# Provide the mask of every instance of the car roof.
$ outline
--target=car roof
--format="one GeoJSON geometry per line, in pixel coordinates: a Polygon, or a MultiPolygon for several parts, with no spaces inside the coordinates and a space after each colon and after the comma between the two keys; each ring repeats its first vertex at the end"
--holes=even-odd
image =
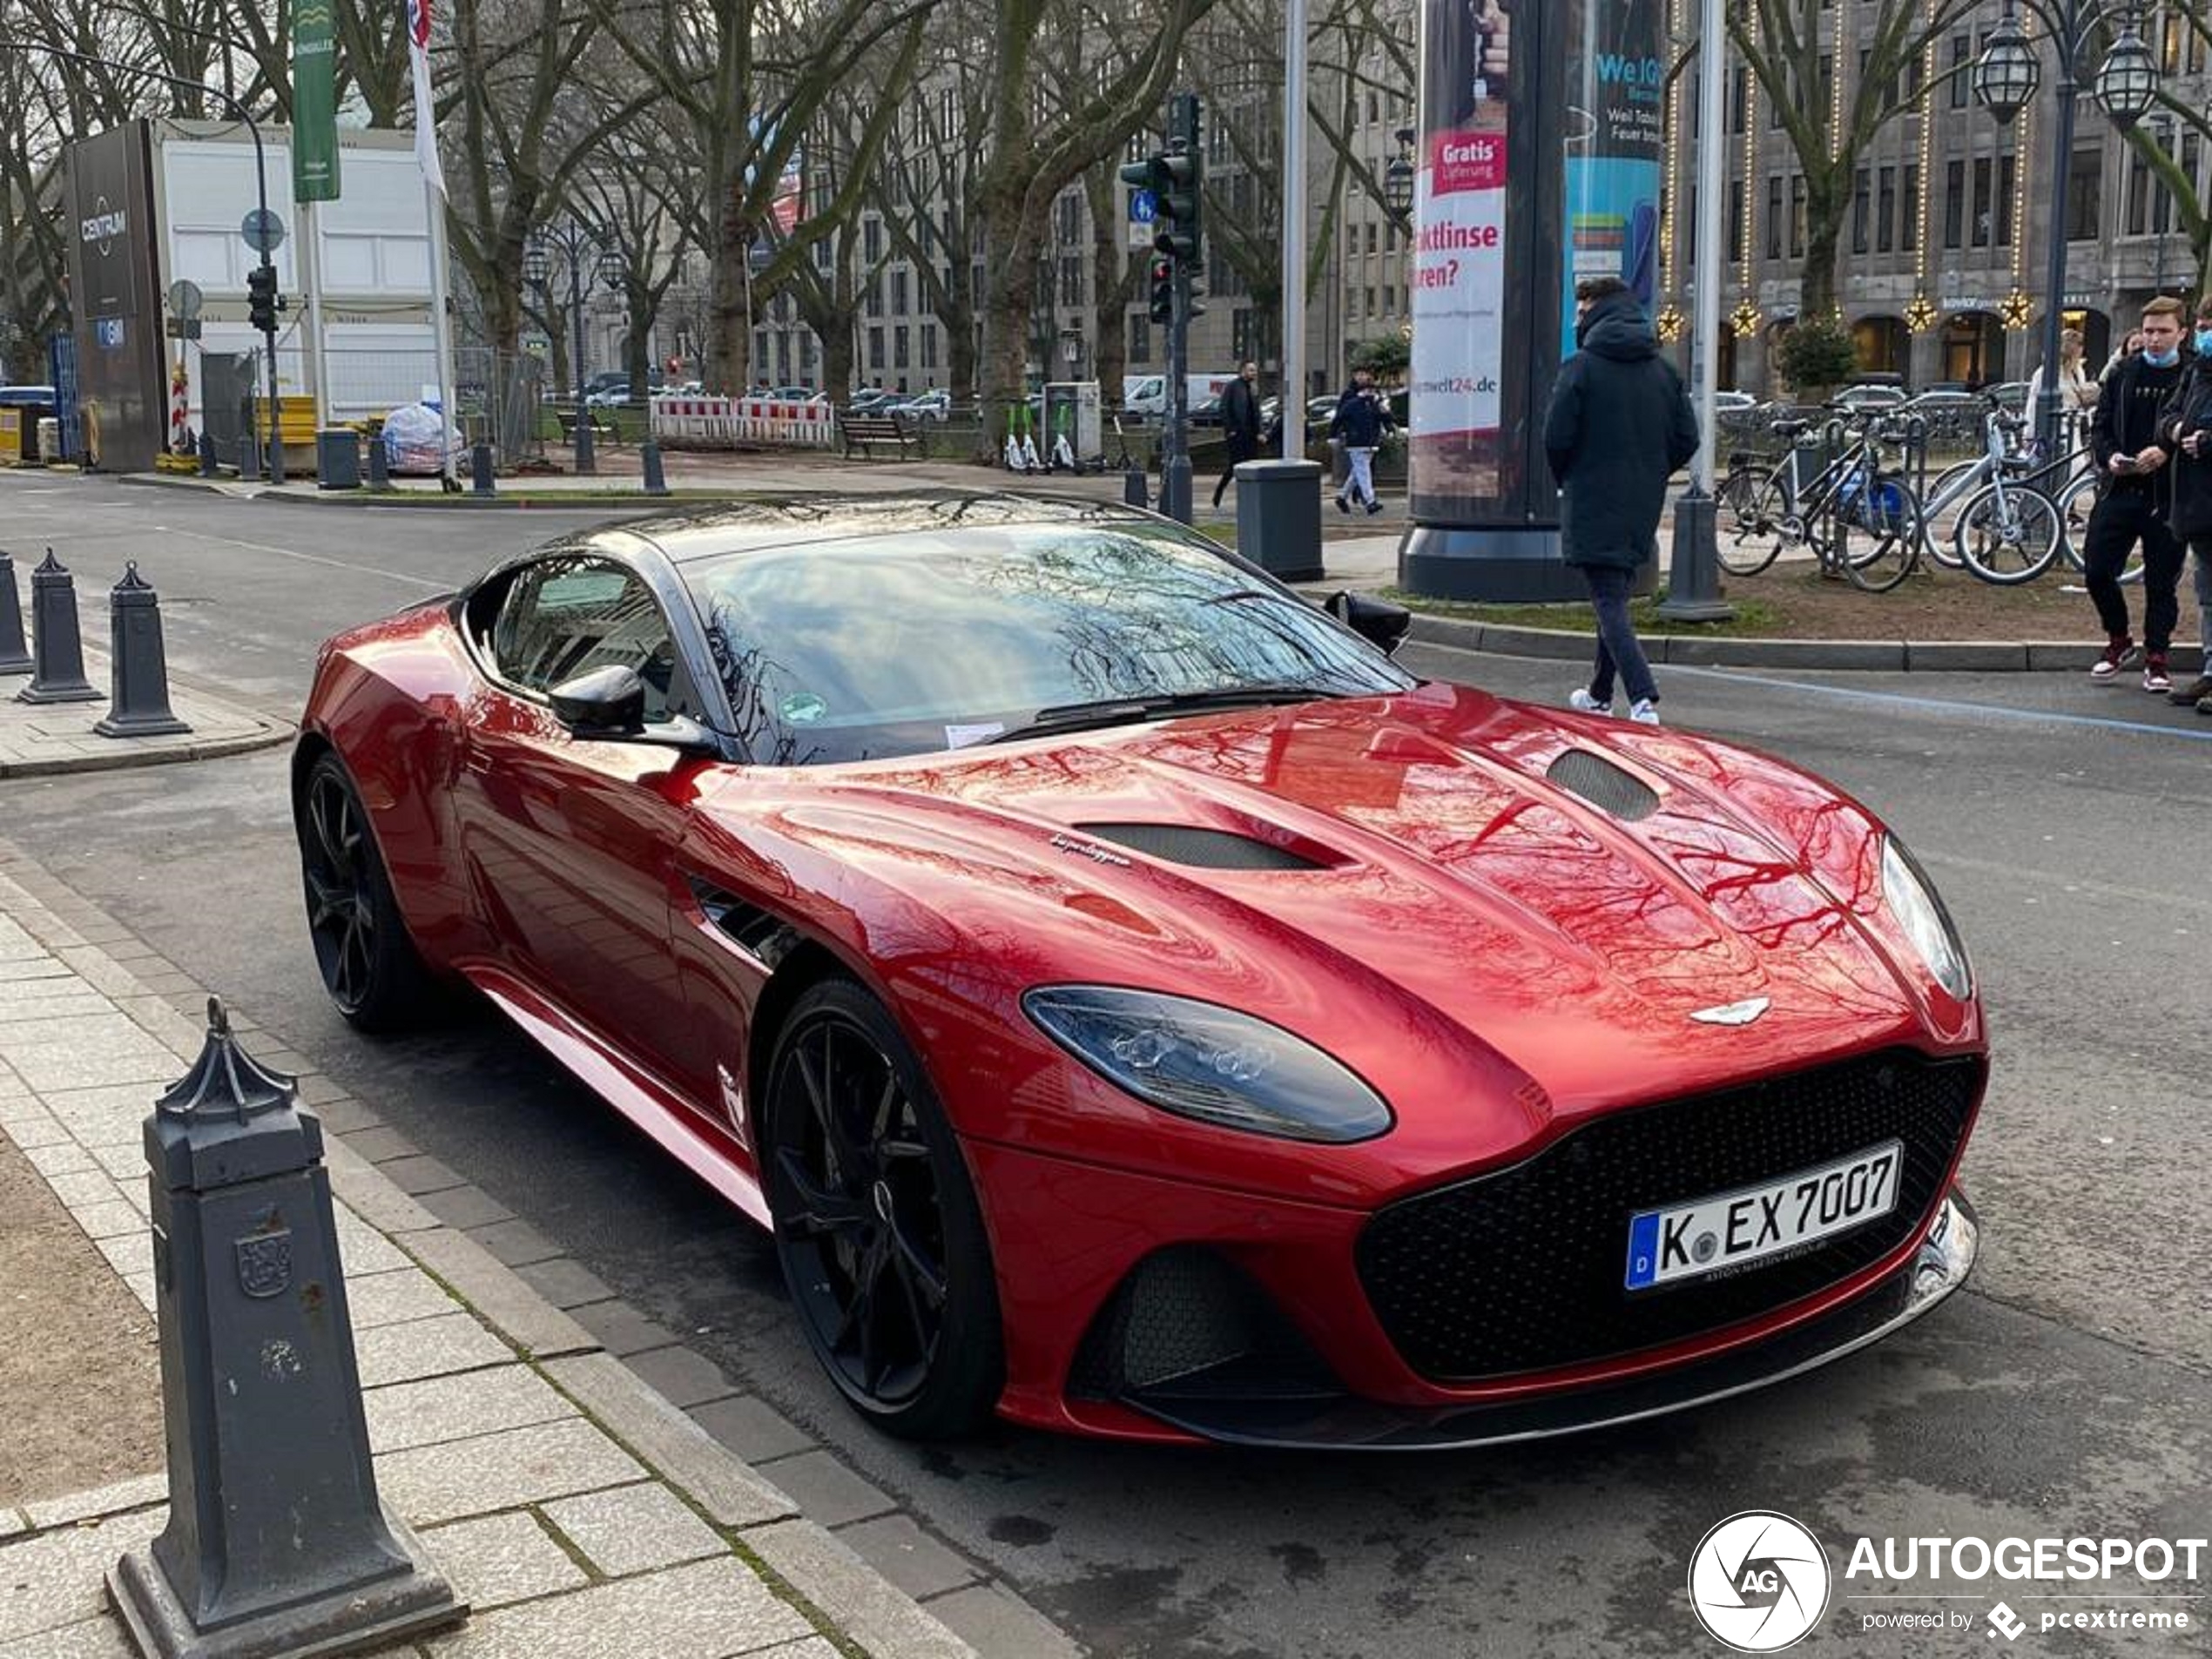
{"type": "Polygon", "coordinates": [[[1116,503],[1042,493],[949,489],[860,496],[836,493],[794,494],[767,500],[706,504],[589,533],[580,540],[612,552],[621,551],[625,539],[649,544],[675,564],[826,542],[961,529],[996,529],[1016,525],[1159,525],[1158,516],[1116,503]]]}

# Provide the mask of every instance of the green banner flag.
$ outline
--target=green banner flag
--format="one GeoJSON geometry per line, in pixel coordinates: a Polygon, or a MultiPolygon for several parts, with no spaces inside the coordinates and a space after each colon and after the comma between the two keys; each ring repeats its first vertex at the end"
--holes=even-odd
{"type": "Polygon", "coordinates": [[[297,0],[293,14],[292,159],[295,202],[336,200],[341,196],[340,162],[335,125],[334,59],[334,26],[333,0],[297,0]]]}

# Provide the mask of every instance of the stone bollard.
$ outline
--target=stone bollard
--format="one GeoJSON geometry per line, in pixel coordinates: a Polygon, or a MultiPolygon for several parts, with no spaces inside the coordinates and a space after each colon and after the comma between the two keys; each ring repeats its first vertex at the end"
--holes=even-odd
{"type": "Polygon", "coordinates": [[[384,491],[390,488],[388,456],[384,442],[381,432],[368,442],[367,448],[366,477],[368,489],[373,491],[384,491]]]}
{"type": "Polygon", "coordinates": [[[656,438],[649,435],[643,442],[640,451],[644,494],[654,496],[665,496],[671,493],[665,481],[661,449],[656,438]]]}
{"type": "Polygon", "coordinates": [[[1148,509],[1150,505],[1147,477],[1143,471],[1132,467],[1123,473],[1124,503],[1140,509],[1148,509]]]}
{"type": "Polygon", "coordinates": [[[167,1527],[150,1545],[127,1552],[107,1574],[107,1592],[138,1652],[148,1659],[280,1659],[395,1645],[467,1614],[409,1529],[380,1503],[369,1448],[319,1120],[298,1109],[292,1079],[264,1069],[239,1049],[219,1002],[210,999],[206,1045],[191,1071],[160,1098],[143,1130],[150,1182],[170,1501],[167,1527]]]}
{"type": "Polygon", "coordinates": [[[488,442],[477,442],[470,449],[473,494],[479,497],[489,497],[496,494],[492,448],[488,442]]]}
{"type": "Polygon", "coordinates": [[[157,591],[141,578],[135,562],[130,562],[124,579],[111,592],[111,708],[93,727],[94,733],[106,738],[125,738],[189,732],[192,728],[176,716],[170,706],[165,675],[165,657],[157,591]]]}
{"type": "Polygon", "coordinates": [[[16,584],[12,556],[0,551],[0,676],[32,673],[35,665],[27,650],[19,597],[16,584]]]}
{"type": "Polygon", "coordinates": [[[50,546],[44,561],[32,572],[34,678],[16,693],[16,701],[37,705],[99,700],[99,692],[85,679],[78,610],[72,576],[58,561],[50,546]]]}
{"type": "Polygon", "coordinates": [[[249,403],[247,429],[240,437],[239,443],[238,476],[241,482],[259,482],[261,475],[261,460],[259,440],[253,427],[252,408],[249,403]]]}

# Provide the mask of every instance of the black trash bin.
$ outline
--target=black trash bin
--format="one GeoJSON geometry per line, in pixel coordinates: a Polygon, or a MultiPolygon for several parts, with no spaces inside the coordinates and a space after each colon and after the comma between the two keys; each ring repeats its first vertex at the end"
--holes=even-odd
{"type": "Polygon", "coordinates": [[[1246,462],[1236,467],[1238,554],[1282,581],[1318,580],[1324,574],[1321,550],[1320,482],[1324,469],[1314,462],[1275,460],[1246,462]]]}
{"type": "Polygon", "coordinates": [[[328,490],[361,489],[361,435],[350,428],[318,430],[316,439],[318,488],[328,490]]]}

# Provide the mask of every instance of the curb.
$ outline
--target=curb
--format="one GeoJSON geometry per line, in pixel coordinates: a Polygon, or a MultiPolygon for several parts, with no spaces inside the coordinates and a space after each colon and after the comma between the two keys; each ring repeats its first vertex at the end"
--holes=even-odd
{"type": "MultiPolygon", "coordinates": [[[[296,733],[296,726],[247,710],[218,695],[211,695],[172,675],[172,685],[189,694],[196,704],[206,706],[239,723],[250,723],[254,730],[228,737],[206,738],[160,747],[133,747],[130,737],[103,740],[114,745],[111,752],[62,755],[24,760],[0,760],[0,779],[41,777],[125,770],[234,756],[289,743],[296,733]]],[[[87,677],[97,684],[106,679],[106,652],[87,643],[83,648],[87,662],[87,677]]]]}
{"type": "MultiPolygon", "coordinates": [[[[414,510],[460,509],[473,511],[590,512],[604,516],[631,511],[628,496],[563,502],[509,496],[478,497],[467,491],[454,495],[406,491],[343,491],[300,493],[280,487],[245,485],[181,475],[115,474],[118,483],[210,495],[239,502],[268,502],[300,506],[363,509],[395,507],[414,510]]],[[[635,496],[637,511],[656,511],[673,503],[710,503],[739,499],[749,492],[673,492],[666,497],[647,496],[640,490],[635,496]]]]}
{"type": "MultiPolygon", "coordinates": [[[[430,1205],[457,1192],[489,1198],[465,1185],[422,1200],[373,1160],[394,1132],[300,1055],[244,1017],[234,1027],[263,1045],[260,1058],[301,1076],[300,1106],[321,1120],[332,1190],[356,1217],[442,1287],[619,1447],[691,1497],[694,1508],[772,1581],[836,1629],[840,1651],[880,1659],[985,1659],[977,1648],[879,1565],[806,1512],[806,1487],[786,1490],[632,1367],[633,1364],[508,1263],[490,1238],[480,1238],[430,1205]]],[[[206,990],[19,849],[0,839],[0,873],[29,903],[31,914],[14,917],[132,1020],[174,1049],[200,1040],[188,1009],[205,1005],[206,990]]],[[[981,1595],[1014,1609],[1022,1659],[1077,1655],[1072,1642],[989,1578],[980,1576],[956,1593],[939,1591],[952,1605],[981,1595]]],[[[15,1532],[0,1509],[0,1540],[15,1532]]],[[[162,1500],[138,1493],[131,1507],[162,1500]]],[[[432,1163],[409,1148],[406,1162],[432,1163]]]]}
{"type": "MultiPolygon", "coordinates": [[[[2074,642],[1812,640],[1658,634],[1642,637],[1647,654],[1655,664],[1767,669],[1816,669],[1898,672],[2077,672],[2094,658],[2094,644],[2074,642]]],[[[1505,656],[1580,661],[1591,654],[1595,637],[1589,634],[1455,618],[1417,611],[1408,637],[1418,643],[1505,656]]],[[[2199,671],[2204,652],[2199,646],[2175,646],[2171,667],[2183,672],[2199,671]]]]}

